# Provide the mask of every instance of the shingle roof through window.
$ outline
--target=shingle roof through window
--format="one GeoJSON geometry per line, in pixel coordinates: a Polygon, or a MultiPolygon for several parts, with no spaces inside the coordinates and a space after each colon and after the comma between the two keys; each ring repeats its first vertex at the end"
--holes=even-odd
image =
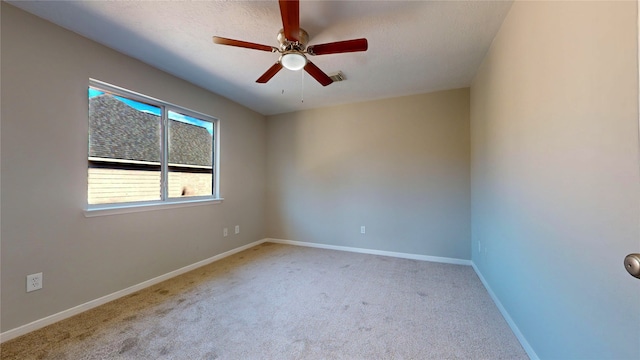
{"type": "MultiPolygon", "coordinates": [[[[154,162],[160,162],[161,136],[161,121],[159,116],[138,110],[107,94],[89,98],[89,156],[93,157],[154,162]]],[[[212,137],[206,128],[170,119],[169,154],[169,163],[204,166],[212,166],[212,137]]]]}

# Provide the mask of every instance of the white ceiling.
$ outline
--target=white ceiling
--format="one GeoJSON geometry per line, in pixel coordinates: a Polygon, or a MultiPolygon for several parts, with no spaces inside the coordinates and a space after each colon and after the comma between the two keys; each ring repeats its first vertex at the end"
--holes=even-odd
{"type": "Polygon", "coordinates": [[[308,58],[329,75],[341,70],[348,80],[323,87],[303,71],[294,72],[284,69],[266,84],[259,84],[254,81],[278,60],[278,54],[248,49],[212,44],[213,35],[278,47],[276,36],[282,25],[277,0],[259,1],[7,1],[13,5],[202,87],[233,100],[265,115],[269,115],[313,108],[469,86],[512,2],[504,1],[300,1],[300,26],[310,34],[309,45],[366,37],[370,48],[365,52],[316,56],[308,58]]]}

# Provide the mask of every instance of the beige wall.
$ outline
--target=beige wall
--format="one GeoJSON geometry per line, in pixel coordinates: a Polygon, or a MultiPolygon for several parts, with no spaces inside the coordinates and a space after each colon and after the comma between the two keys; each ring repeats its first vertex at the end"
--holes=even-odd
{"type": "Polygon", "coordinates": [[[353,104],[286,114],[268,117],[267,224],[269,237],[298,241],[470,260],[469,102],[469,89],[449,91],[353,104]],[[360,235],[361,225],[366,226],[366,234],[360,235]]]}
{"type": "Polygon", "coordinates": [[[264,191],[266,138],[266,121],[264,117],[239,105],[28,14],[1,2],[1,120],[1,194],[1,330],[5,331],[114,292],[265,237],[264,191]],[[90,77],[97,79],[217,117],[221,122],[221,194],[226,200],[221,204],[89,218],[82,216],[87,199],[87,146],[88,114],[87,91],[90,77]],[[37,272],[44,272],[44,289],[31,293],[25,293],[25,276],[37,272]],[[242,226],[240,234],[222,238],[222,227],[242,226]]]}
{"type": "Polygon", "coordinates": [[[622,262],[626,253],[640,251],[639,204],[637,22],[636,2],[598,1],[592,2],[516,1],[509,13],[471,87],[472,259],[535,353],[542,359],[640,359],[640,283],[625,273],[622,262]]]}

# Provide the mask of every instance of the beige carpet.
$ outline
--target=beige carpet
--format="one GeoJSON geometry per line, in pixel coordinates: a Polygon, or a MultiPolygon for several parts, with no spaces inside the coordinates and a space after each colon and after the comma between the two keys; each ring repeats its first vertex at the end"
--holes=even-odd
{"type": "Polygon", "coordinates": [[[1,359],[526,359],[528,358],[471,267],[426,262],[336,251],[265,243],[188,273],[0,345],[1,359]]]}

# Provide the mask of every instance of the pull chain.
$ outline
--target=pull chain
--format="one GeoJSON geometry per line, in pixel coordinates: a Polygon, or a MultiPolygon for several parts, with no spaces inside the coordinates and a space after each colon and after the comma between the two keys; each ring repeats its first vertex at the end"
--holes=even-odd
{"type": "Polygon", "coordinates": [[[304,71],[301,71],[302,76],[301,83],[301,103],[304,103],[304,71]]]}

